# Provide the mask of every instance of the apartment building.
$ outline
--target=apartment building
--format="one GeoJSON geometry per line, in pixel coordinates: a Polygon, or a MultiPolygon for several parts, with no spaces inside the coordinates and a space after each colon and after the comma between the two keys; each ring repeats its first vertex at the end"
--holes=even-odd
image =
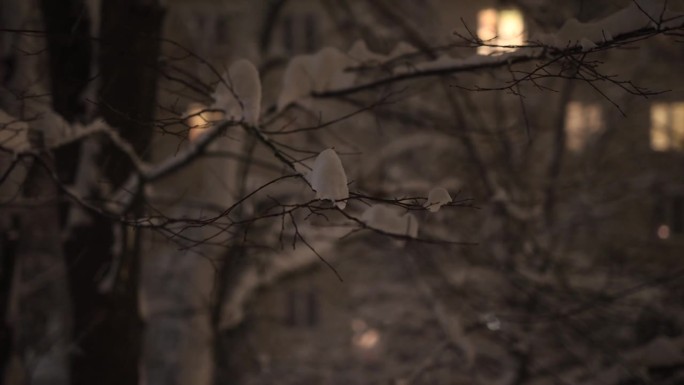
{"type": "MultiPolygon", "coordinates": [[[[447,226],[450,232],[490,245],[495,242],[484,229],[497,204],[529,214],[502,224],[505,242],[527,231],[532,241],[502,252],[528,260],[539,258],[536,254],[560,254],[558,265],[581,255],[625,264],[627,270],[659,271],[665,266],[678,266],[684,246],[684,89],[678,66],[684,58],[680,48],[661,36],[630,48],[594,53],[585,69],[606,62],[600,69],[618,81],[576,79],[570,87],[563,81],[549,81],[546,91],[524,84],[524,99],[508,91],[470,93],[471,108],[459,132],[449,132],[435,140],[418,141],[426,131],[452,129],[441,98],[418,92],[409,94],[399,111],[383,111],[390,117],[381,130],[371,119],[363,120],[364,128],[342,126],[353,134],[343,135],[367,153],[358,162],[367,168],[358,183],[368,179],[403,187],[406,194],[421,193],[429,179],[439,179],[485,208],[480,214],[465,212],[457,224],[447,217],[421,217],[430,227],[447,226]],[[479,170],[457,138],[469,135],[495,175],[495,187],[506,193],[486,192],[485,182],[477,181],[479,170]],[[555,197],[554,220],[543,219],[550,185],[555,197]],[[410,138],[405,148],[390,148],[398,137],[410,138]],[[654,91],[644,98],[630,83],[654,91]],[[420,120],[425,111],[443,120],[420,120]],[[363,130],[374,130],[372,139],[363,130]]],[[[345,282],[341,284],[324,265],[299,272],[275,287],[259,292],[249,304],[245,323],[225,336],[232,353],[227,363],[217,363],[219,378],[245,384],[278,383],[412,383],[418,379],[427,384],[468,382],[474,376],[484,383],[502,380],[502,373],[515,372],[515,359],[487,360],[489,356],[515,356],[518,351],[499,353],[494,332],[508,325],[484,307],[466,310],[459,299],[493,295],[483,280],[506,291],[496,272],[455,262],[439,250],[434,256],[445,270],[441,279],[455,287],[441,288],[427,271],[428,293],[422,291],[416,271],[426,274],[424,268],[406,262],[417,255],[416,249],[399,247],[377,235],[362,235],[361,240],[375,244],[366,248],[346,239],[332,253],[345,282]],[[474,334],[470,342],[482,348],[463,346],[443,348],[445,311],[457,313],[454,329],[474,334]],[[435,305],[429,293],[441,290],[448,294],[442,305],[435,305]]],[[[477,35],[487,46],[446,48],[448,55],[499,55],[560,27],[571,16],[582,22],[603,18],[630,2],[545,4],[541,2],[464,2],[442,1],[398,2],[388,9],[389,2],[290,1],[278,8],[275,2],[170,1],[169,36],[178,36],[219,67],[244,56],[256,62],[263,73],[265,108],[276,102],[286,61],[296,55],[312,53],[328,45],[346,52],[357,39],[364,39],[371,49],[388,55],[399,41],[408,41],[420,52],[420,40],[409,32],[424,32],[430,45],[463,44],[452,32],[477,35]]],[[[510,80],[506,71],[486,71],[449,80],[492,87],[510,80]]],[[[292,140],[320,150],[336,140],[333,134],[309,135],[292,140]]],[[[481,258],[490,251],[485,247],[458,252],[458,258],[481,258]]],[[[434,91],[440,81],[425,80],[434,91]]]]}

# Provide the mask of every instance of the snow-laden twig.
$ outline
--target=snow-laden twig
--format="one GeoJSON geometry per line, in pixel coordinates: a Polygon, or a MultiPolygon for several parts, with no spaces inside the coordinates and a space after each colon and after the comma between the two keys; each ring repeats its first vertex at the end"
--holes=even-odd
{"type": "Polygon", "coordinates": [[[230,127],[238,125],[240,123],[230,120],[224,120],[217,123],[201,135],[195,140],[189,143],[187,148],[175,156],[169,158],[156,165],[146,165],[143,167],[137,167],[138,173],[130,176],[126,182],[113,194],[109,208],[112,212],[125,212],[130,208],[135,192],[139,190],[142,184],[154,181],[170,174],[190,164],[193,160],[202,155],[210,144],[230,127]]]}
{"type": "MultiPolygon", "coordinates": [[[[597,51],[612,48],[656,35],[681,31],[684,26],[684,16],[672,14],[662,15],[657,24],[650,20],[636,5],[632,5],[602,20],[588,24],[570,23],[554,34],[541,35],[534,37],[530,43],[517,46],[505,46],[516,50],[494,56],[474,55],[464,58],[454,58],[443,55],[432,61],[416,63],[410,67],[399,67],[392,75],[347,87],[329,88],[324,91],[311,93],[315,97],[322,98],[339,97],[409,80],[430,77],[436,77],[461,73],[500,68],[504,68],[513,64],[532,62],[542,60],[551,61],[560,57],[565,57],[587,51],[597,51]]],[[[471,37],[457,35],[474,46],[488,45],[471,37]]],[[[653,12],[649,10],[649,15],[653,12]]]]}

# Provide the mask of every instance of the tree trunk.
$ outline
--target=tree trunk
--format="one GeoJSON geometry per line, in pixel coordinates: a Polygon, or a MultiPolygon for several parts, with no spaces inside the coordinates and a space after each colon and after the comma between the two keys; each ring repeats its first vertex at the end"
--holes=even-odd
{"type": "MultiPolygon", "coordinates": [[[[122,137],[132,144],[139,155],[144,158],[148,155],[150,141],[154,126],[158,70],[158,59],[160,52],[160,36],[164,11],[155,1],[145,0],[117,0],[103,2],[101,13],[103,15],[101,25],[101,43],[99,49],[99,64],[101,77],[100,98],[100,112],[110,124],[118,129],[122,137]]],[[[129,175],[132,168],[125,155],[115,151],[105,151],[108,155],[106,162],[107,174],[114,186],[119,186],[129,175]]]]}
{"type": "MultiPolygon", "coordinates": [[[[110,219],[88,212],[91,221],[71,228],[63,247],[69,267],[68,279],[73,303],[74,336],[79,352],[71,357],[72,383],[77,385],[104,384],[138,384],[142,325],[138,312],[138,283],[139,277],[138,234],[120,228],[121,239],[114,239],[115,224],[110,219]],[[99,278],[109,267],[116,279],[110,291],[102,292],[99,278]],[[120,253],[113,254],[114,246],[119,247],[120,253]]],[[[98,79],[100,83],[99,112],[142,156],[147,151],[152,133],[156,99],[156,64],[159,51],[159,36],[163,14],[156,2],[140,0],[104,0],[102,4],[99,42],[97,62],[99,66],[98,79]]],[[[83,95],[90,78],[92,52],[87,9],[81,0],[71,0],[66,3],[43,0],[41,4],[48,33],[53,107],[68,120],[73,121],[83,117],[85,112],[83,95]]],[[[98,163],[103,177],[114,190],[127,179],[133,169],[124,155],[108,146],[99,153],[103,156],[98,163]]],[[[58,174],[63,182],[72,183],[76,176],[77,164],[84,161],[81,146],[70,146],[56,152],[58,174]]],[[[91,186],[88,198],[98,198],[98,186],[91,186]]],[[[68,210],[62,210],[62,226],[66,225],[68,210]]]]}
{"type": "MultiPolygon", "coordinates": [[[[18,229],[14,223],[2,223],[3,227],[0,234],[0,383],[3,383],[8,365],[12,354],[13,340],[12,328],[8,321],[11,287],[16,257],[16,248],[18,229]]],[[[12,217],[12,222],[14,222],[14,215],[12,217]]]]}

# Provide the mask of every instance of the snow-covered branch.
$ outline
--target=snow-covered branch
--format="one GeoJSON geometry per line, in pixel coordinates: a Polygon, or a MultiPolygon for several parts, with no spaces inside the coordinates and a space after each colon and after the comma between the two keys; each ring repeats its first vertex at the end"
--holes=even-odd
{"type": "MultiPolygon", "coordinates": [[[[464,58],[454,58],[444,54],[433,61],[413,63],[410,67],[406,66],[395,67],[393,75],[350,86],[338,88],[328,88],[323,91],[313,90],[312,95],[319,98],[341,97],[372,89],[413,79],[454,75],[466,72],[470,73],[485,70],[504,68],[517,64],[536,62],[551,63],[563,58],[611,49],[662,34],[669,34],[680,31],[684,28],[684,16],[665,11],[660,7],[645,7],[634,1],[632,5],[602,20],[589,23],[580,23],[575,20],[568,21],[557,33],[540,35],[532,38],[528,44],[516,46],[504,46],[515,51],[490,56],[476,55],[464,58]]],[[[489,45],[473,37],[458,35],[471,46],[489,45]]],[[[377,68],[383,68],[382,62],[377,68]]]]}

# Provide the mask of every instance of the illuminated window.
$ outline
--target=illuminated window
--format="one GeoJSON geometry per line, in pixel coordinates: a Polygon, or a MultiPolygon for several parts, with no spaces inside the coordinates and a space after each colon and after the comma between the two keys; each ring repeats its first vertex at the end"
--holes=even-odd
{"type": "Polygon", "coordinates": [[[604,124],[601,107],[597,104],[587,104],[579,102],[569,102],[566,108],[566,117],[565,124],[567,148],[573,151],[579,151],[586,147],[591,138],[604,129],[604,124]]]}
{"type": "Polygon", "coordinates": [[[500,54],[500,53],[513,51],[517,48],[508,46],[518,46],[523,44],[525,38],[524,23],[522,15],[518,10],[512,9],[502,10],[486,9],[478,12],[478,27],[477,32],[478,38],[488,45],[495,45],[493,46],[479,46],[477,50],[478,54],[483,55],[500,54]]]}
{"type": "Polygon", "coordinates": [[[656,151],[663,151],[684,150],[684,102],[678,102],[674,103],[656,103],[651,106],[651,148],[656,151]]]}
{"type": "Polygon", "coordinates": [[[191,141],[196,140],[203,132],[214,124],[214,122],[221,120],[223,117],[223,113],[218,111],[212,111],[202,104],[194,103],[189,106],[187,115],[186,116],[186,123],[189,127],[188,138],[191,141]]]}
{"type": "Polygon", "coordinates": [[[674,235],[680,235],[684,234],[684,195],[676,195],[672,196],[664,196],[657,200],[655,207],[655,232],[657,237],[664,240],[669,238],[674,235]]]}

